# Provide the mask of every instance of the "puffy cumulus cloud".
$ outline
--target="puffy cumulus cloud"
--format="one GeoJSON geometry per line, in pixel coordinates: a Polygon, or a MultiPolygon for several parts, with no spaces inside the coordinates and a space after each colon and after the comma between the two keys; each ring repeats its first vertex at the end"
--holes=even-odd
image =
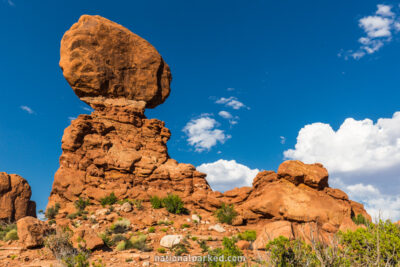
{"type": "Polygon", "coordinates": [[[381,118],[374,124],[372,120],[368,119],[362,120],[355,120],[351,118],[346,119],[337,131],[333,130],[329,124],[319,123],[314,123],[306,126],[301,129],[298,135],[295,149],[290,149],[284,152],[285,157],[291,159],[298,159],[307,162],[322,162],[330,171],[337,172],[344,172],[360,170],[375,170],[390,167],[400,163],[400,112],[395,112],[392,118],[381,118]]]}
{"type": "Polygon", "coordinates": [[[195,151],[202,152],[206,150],[210,150],[213,146],[217,145],[218,142],[223,144],[227,139],[231,138],[231,136],[226,134],[223,130],[215,128],[219,126],[219,124],[215,119],[211,118],[209,114],[204,114],[199,118],[193,119],[187,123],[185,127],[184,126],[183,131],[187,136],[187,140],[190,145],[195,147],[195,151]]]}
{"type": "Polygon", "coordinates": [[[242,108],[246,108],[246,105],[241,102],[235,97],[232,96],[228,98],[222,97],[215,102],[215,103],[220,104],[222,104],[228,107],[230,107],[236,110],[238,110],[242,108]]]}
{"type": "Polygon", "coordinates": [[[207,174],[207,180],[214,191],[215,190],[223,192],[229,190],[235,188],[233,187],[251,186],[253,180],[259,171],[258,169],[251,169],[244,165],[238,163],[234,160],[227,160],[221,159],[212,163],[204,163],[197,167],[197,170],[203,172],[207,174]]]}
{"type": "Polygon", "coordinates": [[[330,174],[330,184],[334,187],[338,187],[348,193],[351,199],[363,203],[370,214],[377,216],[380,211],[385,218],[400,219],[400,198],[398,194],[400,187],[400,112],[396,112],[391,118],[381,118],[375,123],[369,119],[362,120],[346,119],[336,132],[329,124],[321,123],[315,123],[305,126],[299,131],[295,148],[284,151],[285,158],[301,160],[307,163],[321,162],[327,168],[330,174]]]}
{"type": "Polygon", "coordinates": [[[357,41],[360,43],[360,48],[354,51],[350,50],[344,53],[339,53],[339,56],[344,56],[345,60],[351,57],[357,60],[363,57],[368,54],[372,54],[380,50],[384,45],[392,40],[392,36],[397,33],[400,27],[398,16],[392,11],[393,7],[389,5],[378,4],[375,14],[363,17],[359,21],[359,26],[364,32],[366,34],[357,41]]]}

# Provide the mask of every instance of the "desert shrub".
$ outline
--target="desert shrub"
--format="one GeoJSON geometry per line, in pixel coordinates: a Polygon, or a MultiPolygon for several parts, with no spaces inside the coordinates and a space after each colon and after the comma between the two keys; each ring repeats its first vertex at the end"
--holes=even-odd
{"type": "Polygon", "coordinates": [[[167,232],[168,230],[168,228],[162,228],[161,231],[163,232],[167,232]]]}
{"type": "Polygon", "coordinates": [[[16,224],[0,224],[0,240],[6,241],[5,239],[7,234],[11,231],[13,230],[17,230],[17,228],[16,224]]]}
{"type": "Polygon", "coordinates": [[[50,207],[46,210],[45,217],[50,220],[55,219],[55,217],[58,213],[60,208],[60,204],[59,203],[55,203],[55,205],[50,207]]]}
{"type": "Polygon", "coordinates": [[[88,260],[89,256],[90,255],[86,252],[82,252],[84,251],[80,252],[76,255],[68,256],[66,257],[62,260],[67,267],[89,267],[90,265],[88,260]]]}
{"type": "Polygon", "coordinates": [[[364,224],[362,225],[368,226],[369,222],[362,214],[358,214],[357,216],[353,217],[352,218],[353,222],[358,225],[364,224]]]}
{"type": "Polygon", "coordinates": [[[87,199],[86,199],[79,197],[79,199],[74,202],[74,204],[75,208],[79,211],[84,211],[87,206],[90,205],[90,201],[87,199]]]}
{"type": "Polygon", "coordinates": [[[127,239],[126,237],[120,234],[115,234],[117,235],[112,236],[112,243],[115,244],[120,242],[121,241],[126,241],[127,239]]]}
{"type": "Polygon", "coordinates": [[[162,204],[162,199],[157,196],[152,196],[150,199],[151,205],[153,209],[159,209],[163,207],[162,204]]]}
{"type": "Polygon", "coordinates": [[[128,249],[128,243],[127,245],[128,240],[123,240],[121,241],[117,244],[117,245],[115,249],[118,251],[122,251],[123,250],[128,249]]]}
{"type": "Polygon", "coordinates": [[[152,226],[148,228],[148,233],[154,233],[155,232],[155,228],[152,226]]]}
{"type": "Polygon", "coordinates": [[[166,226],[174,224],[173,223],[173,221],[164,220],[166,221],[161,220],[156,223],[159,225],[166,225],[166,226]]]}
{"type": "Polygon", "coordinates": [[[110,229],[113,233],[117,234],[124,233],[130,229],[131,222],[127,219],[125,218],[121,218],[111,225],[110,229]]]}
{"type": "MultiPolygon", "coordinates": [[[[45,245],[53,254],[56,258],[56,259],[69,262],[73,261],[75,256],[78,256],[79,252],[74,248],[70,239],[72,235],[70,231],[65,230],[63,231],[59,230],[54,234],[50,235],[45,238],[45,245]]],[[[74,265],[68,265],[71,266],[76,266],[74,265]]]]}
{"type": "Polygon", "coordinates": [[[74,219],[78,217],[78,214],[76,213],[70,213],[72,214],[68,214],[66,218],[73,220],[74,219]]]}
{"type": "Polygon", "coordinates": [[[290,240],[285,237],[281,236],[271,241],[266,245],[266,249],[269,256],[270,262],[275,266],[319,266],[318,261],[315,254],[310,246],[303,241],[299,240],[290,240]]]}
{"type": "Polygon", "coordinates": [[[243,232],[238,234],[238,238],[239,240],[254,241],[256,240],[256,231],[252,230],[247,230],[243,232]]]}
{"type": "Polygon", "coordinates": [[[219,221],[219,222],[223,223],[232,224],[233,219],[237,216],[237,213],[234,208],[233,204],[228,204],[222,203],[221,208],[218,209],[215,213],[215,215],[219,221]]]}
{"type": "Polygon", "coordinates": [[[188,252],[187,246],[185,244],[181,243],[176,245],[171,249],[174,251],[174,252],[176,256],[180,256],[184,254],[187,254],[188,252]]]}
{"type": "Polygon", "coordinates": [[[211,250],[209,250],[209,255],[212,257],[216,257],[219,259],[223,257],[225,260],[229,258],[232,260],[230,262],[216,261],[208,262],[207,266],[214,267],[221,267],[236,266],[243,262],[244,258],[243,254],[240,250],[235,244],[237,240],[234,238],[230,238],[224,237],[222,242],[223,248],[218,248],[211,250]]]}
{"type": "Polygon", "coordinates": [[[353,266],[358,265],[362,265],[367,266],[377,262],[377,265],[385,266],[397,266],[400,262],[400,226],[390,221],[384,221],[380,220],[376,224],[370,223],[364,228],[359,228],[355,231],[339,232],[340,245],[347,251],[346,256],[347,258],[353,266]]]}
{"type": "Polygon", "coordinates": [[[13,230],[8,231],[5,236],[4,239],[4,241],[14,240],[18,240],[18,236],[17,231],[16,229],[11,229],[13,230]]]}
{"type": "Polygon", "coordinates": [[[179,214],[186,213],[186,209],[184,208],[184,204],[180,197],[177,195],[168,195],[168,196],[162,199],[162,203],[168,212],[175,214],[179,214]]]}
{"type": "Polygon", "coordinates": [[[110,233],[109,233],[106,231],[107,232],[103,232],[99,234],[99,237],[102,239],[104,243],[107,247],[111,247],[115,244],[112,239],[110,235],[110,233]]]}
{"type": "Polygon", "coordinates": [[[105,207],[107,205],[112,205],[116,203],[117,203],[118,200],[113,191],[110,195],[100,199],[100,202],[103,207],[105,207]]]}
{"type": "Polygon", "coordinates": [[[144,251],[151,251],[151,250],[147,245],[146,240],[147,242],[147,235],[139,234],[140,235],[131,237],[129,241],[130,241],[132,248],[139,249],[137,250],[144,251]]]}
{"type": "Polygon", "coordinates": [[[190,228],[191,226],[189,224],[185,223],[181,225],[181,229],[190,228]]]}
{"type": "Polygon", "coordinates": [[[162,253],[166,253],[166,249],[164,248],[159,248],[158,247],[157,252],[162,253]]]}
{"type": "Polygon", "coordinates": [[[207,245],[206,241],[204,240],[197,240],[197,242],[202,250],[203,253],[207,252],[209,248],[207,245]]]}
{"type": "Polygon", "coordinates": [[[134,201],[133,199],[133,205],[137,208],[135,209],[142,210],[143,208],[143,201],[139,199],[135,199],[134,201]]]}

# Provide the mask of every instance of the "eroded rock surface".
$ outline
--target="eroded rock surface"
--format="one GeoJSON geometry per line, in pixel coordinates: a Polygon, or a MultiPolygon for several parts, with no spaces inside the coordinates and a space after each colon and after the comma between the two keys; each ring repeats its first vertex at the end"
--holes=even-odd
{"type": "Polygon", "coordinates": [[[89,104],[101,97],[117,99],[121,98],[129,100],[144,101],[147,108],[153,108],[162,103],[169,96],[171,76],[169,68],[155,48],[145,40],[122,26],[100,16],[83,15],[64,35],[61,42],[60,63],[64,76],[79,97],[89,104]]]}
{"type": "Polygon", "coordinates": [[[8,174],[4,172],[0,172],[0,221],[14,222],[26,216],[31,216],[36,217],[36,203],[30,200],[31,196],[31,189],[28,183],[25,179],[18,175],[14,174],[8,174]]]}

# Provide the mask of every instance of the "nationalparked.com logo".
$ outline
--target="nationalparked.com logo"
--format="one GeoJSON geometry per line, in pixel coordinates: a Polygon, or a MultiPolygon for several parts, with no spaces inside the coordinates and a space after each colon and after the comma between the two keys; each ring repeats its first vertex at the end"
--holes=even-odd
{"type": "Polygon", "coordinates": [[[225,255],[217,256],[208,255],[202,256],[197,256],[187,255],[181,256],[155,255],[154,257],[154,261],[157,262],[245,262],[247,257],[243,256],[223,256],[225,255]]]}

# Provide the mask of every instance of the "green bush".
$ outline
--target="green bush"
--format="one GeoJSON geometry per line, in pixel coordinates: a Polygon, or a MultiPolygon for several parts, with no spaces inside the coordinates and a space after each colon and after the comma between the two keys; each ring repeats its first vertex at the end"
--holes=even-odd
{"type": "Polygon", "coordinates": [[[18,240],[18,236],[17,231],[16,229],[13,229],[8,232],[7,233],[4,238],[4,241],[14,240],[18,240]]]}
{"type": "Polygon", "coordinates": [[[190,224],[185,223],[181,225],[181,229],[190,228],[191,227],[190,224]]]}
{"type": "Polygon", "coordinates": [[[266,249],[271,263],[276,266],[320,266],[315,254],[310,246],[303,241],[299,240],[293,240],[291,241],[285,237],[281,236],[271,241],[266,245],[266,249]]]}
{"type": "Polygon", "coordinates": [[[130,241],[132,248],[139,249],[137,250],[144,251],[150,251],[152,250],[148,247],[146,243],[147,239],[147,235],[139,234],[140,235],[131,237],[129,241],[130,241]]]}
{"type": "Polygon", "coordinates": [[[55,205],[50,207],[46,210],[45,217],[50,220],[55,219],[55,217],[58,213],[60,208],[60,204],[59,203],[55,203],[55,205]]]}
{"type": "Polygon", "coordinates": [[[247,230],[243,232],[238,234],[238,238],[239,240],[254,241],[256,240],[256,231],[252,230],[247,230]]]}
{"type": "Polygon", "coordinates": [[[90,201],[87,199],[86,199],[79,197],[79,199],[74,202],[74,204],[75,208],[79,211],[84,211],[87,206],[90,205],[90,201]]]}
{"type": "Polygon", "coordinates": [[[106,231],[107,232],[103,232],[99,234],[99,236],[103,241],[106,246],[110,248],[115,244],[112,239],[109,233],[106,231]]]}
{"type": "Polygon", "coordinates": [[[221,208],[216,211],[215,214],[215,215],[219,221],[219,222],[223,223],[232,224],[233,219],[237,216],[237,213],[234,208],[233,204],[228,204],[222,203],[221,208]]]}
{"type": "Polygon", "coordinates": [[[124,218],[120,218],[120,219],[111,225],[110,229],[113,233],[118,234],[124,233],[128,231],[130,228],[131,223],[128,219],[124,218]]]}
{"type": "Polygon", "coordinates": [[[186,209],[184,208],[184,204],[180,197],[177,195],[168,195],[167,197],[162,199],[162,203],[168,212],[175,214],[179,214],[186,213],[186,209]]]}
{"type": "Polygon", "coordinates": [[[148,229],[148,233],[154,233],[155,232],[155,228],[153,227],[149,227],[148,229]]]}
{"type": "Polygon", "coordinates": [[[116,203],[117,203],[118,200],[113,191],[110,195],[100,199],[100,202],[103,207],[105,207],[107,205],[112,205],[116,203]]]}
{"type": "Polygon", "coordinates": [[[0,240],[1,240],[5,241],[4,240],[7,234],[8,233],[13,230],[17,230],[17,228],[16,224],[0,224],[0,240]]]}
{"type": "Polygon", "coordinates": [[[157,252],[162,253],[166,253],[166,249],[164,248],[159,248],[158,247],[157,252]]]}
{"type": "Polygon", "coordinates": [[[153,209],[159,209],[163,207],[162,204],[162,199],[157,196],[152,196],[150,199],[151,205],[153,209]]]}
{"type": "Polygon", "coordinates": [[[134,201],[133,199],[133,205],[137,208],[135,209],[142,210],[143,208],[143,201],[139,199],[135,199],[134,201]]]}
{"type": "Polygon", "coordinates": [[[216,261],[209,262],[207,266],[214,267],[225,267],[236,266],[242,263],[243,263],[244,259],[243,254],[240,250],[235,244],[237,240],[234,238],[230,238],[224,237],[222,242],[223,248],[217,248],[209,251],[209,255],[212,257],[217,257],[218,259],[223,256],[224,260],[229,258],[229,256],[232,261],[228,262],[224,262],[216,261]],[[236,261],[232,260],[236,258],[236,261]]]}
{"type": "Polygon", "coordinates": [[[73,255],[65,257],[62,261],[65,263],[67,267],[89,267],[90,265],[88,260],[89,258],[89,254],[85,252],[80,252],[76,255],[73,255]]]}
{"type": "Polygon", "coordinates": [[[369,223],[367,228],[359,228],[355,231],[339,232],[340,243],[347,251],[346,256],[353,265],[368,265],[369,262],[375,262],[382,266],[388,265],[392,266],[396,266],[400,264],[400,226],[390,221],[385,221],[380,220],[377,224],[369,223]]]}
{"type": "Polygon", "coordinates": [[[353,222],[358,225],[364,224],[362,225],[368,226],[369,222],[362,214],[358,214],[357,216],[353,217],[352,218],[353,222]]]}

